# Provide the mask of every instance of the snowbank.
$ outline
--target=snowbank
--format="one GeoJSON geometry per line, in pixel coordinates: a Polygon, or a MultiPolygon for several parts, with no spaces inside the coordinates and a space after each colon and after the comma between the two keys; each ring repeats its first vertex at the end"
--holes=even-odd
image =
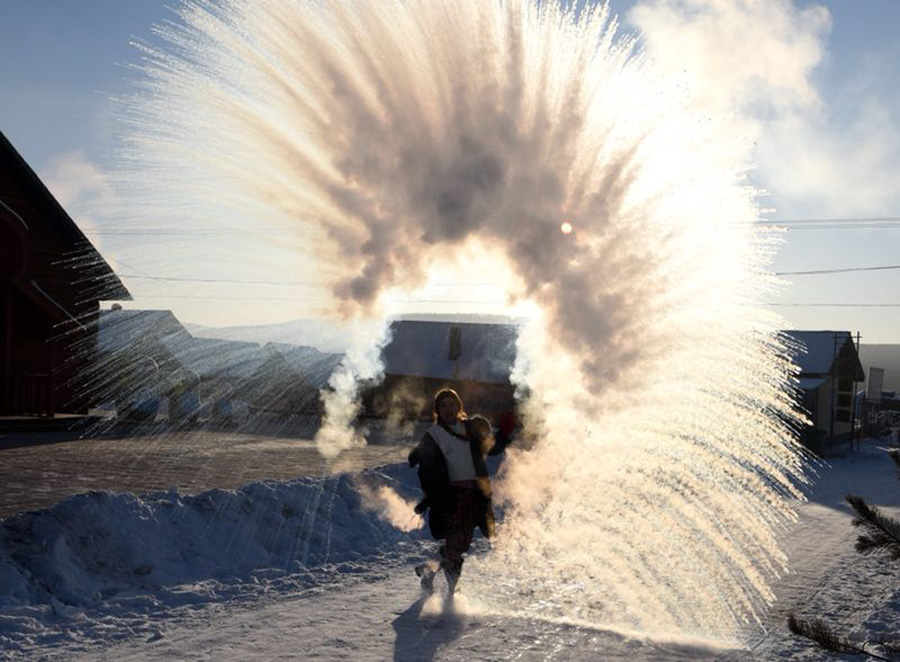
{"type": "MultiPolygon", "coordinates": [[[[400,464],[375,470],[285,482],[256,482],[235,490],[213,490],[194,495],[181,495],[175,490],[144,495],[93,492],[75,496],[44,510],[20,514],[0,522],[0,637],[22,629],[28,622],[78,618],[100,609],[150,611],[155,608],[207,602],[230,596],[227,587],[290,575],[294,579],[308,577],[313,568],[327,564],[330,572],[358,572],[358,565],[404,542],[423,538],[425,531],[403,532],[374,512],[373,504],[363,502],[359,493],[391,491],[395,501],[415,499],[416,473],[400,464]]],[[[417,519],[410,504],[409,516],[412,523],[417,519]]]]}

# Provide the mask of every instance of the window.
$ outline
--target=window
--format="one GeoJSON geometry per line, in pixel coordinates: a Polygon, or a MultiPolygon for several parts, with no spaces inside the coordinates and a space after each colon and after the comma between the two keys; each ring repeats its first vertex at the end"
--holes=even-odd
{"type": "Polygon", "coordinates": [[[455,361],[461,356],[462,352],[461,341],[462,343],[461,332],[461,326],[450,326],[449,333],[449,337],[448,360],[455,361]]]}

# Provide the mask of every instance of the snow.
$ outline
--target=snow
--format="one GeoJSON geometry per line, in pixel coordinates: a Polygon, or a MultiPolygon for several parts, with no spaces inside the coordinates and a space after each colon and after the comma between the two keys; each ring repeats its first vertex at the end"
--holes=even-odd
{"type": "Polygon", "coordinates": [[[897,467],[888,457],[884,449],[871,442],[864,445],[862,449],[831,460],[819,468],[820,475],[808,502],[799,509],[800,519],[790,531],[785,542],[792,571],[776,588],[777,601],[769,613],[766,623],[768,630],[752,640],[750,647],[754,654],[734,659],[773,660],[820,660],[826,657],[820,650],[789,634],[785,626],[788,613],[793,612],[800,618],[821,618],[839,632],[861,642],[875,642],[884,635],[900,633],[900,564],[883,555],[862,556],[853,549],[859,532],[850,524],[854,514],[844,498],[848,493],[860,495],[892,517],[900,517],[900,485],[897,467]]]}
{"type": "Polygon", "coordinates": [[[388,549],[395,554],[425,535],[423,530],[406,533],[379,517],[359,498],[360,490],[386,488],[411,499],[414,473],[398,464],[381,470],[285,482],[255,482],[236,490],[212,490],[192,496],[173,491],[142,495],[93,492],[69,498],[46,510],[20,514],[3,521],[0,533],[0,641],[4,648],[25,652],[67,639],[76,642],[106,638],[108,624],[140,634],[152,630],[152,620],[179,606],[219,603],[267,591],[273,586],[296,590],[319,584],[328,577],[357,573],[367,560],[370,564],[388,549]]]}
{"type": "MultiPolygon", "coordinates": [[[[869,441],[862,449],[817,465],[818,477],[806,503],[797,504],[798,521],[783,536],[792,571],[774,587],[777,599],[761,626],[750,627],[740,642],[709,641],[680,634],[657,638],[594,624],[545,619],[489,608],[477,585],[467,584],[465,572],[458,598],[449,600],[442,584],[437,595],[423,598],[411,568],[434,548],[410,507],[417,494],[414,471],[403,465],[315,479],[253,483],[237,490],[214,490],[191,496],[172,491],[143,495],[94,492],[73,497],[44,510],[17,515],[0,523],[0,658],[90,660],[270,659],[453,660],[536,659],[729,660],[821,660],[827,655],[786,631],[786,614],[822,618],[860,642],[900,631],[900,578],[897,563],[878,556],[862,557],[852,549],[857,535],[844,495],[855,492],[895,517],[900,511],[899,473],[882,448],[869,441]]],[[[490,554],[488,542],[479,538],[472,554],[490,554]]]]}
{"type": "Polygon", "coordinates": [[[793,360],[800,368],[802,374],[811,375],[821,375],[829,373],[835,360],[844,344],[853,340],[848,331],[785,331],[786,335],[791,337],[797,345],[793,360]]]}

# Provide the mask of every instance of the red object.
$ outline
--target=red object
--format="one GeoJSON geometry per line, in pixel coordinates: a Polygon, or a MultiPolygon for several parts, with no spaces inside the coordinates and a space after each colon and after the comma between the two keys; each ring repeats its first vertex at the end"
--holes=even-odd
{"type": "Polygon", "coordinates": [[[507,411],[500,416],[499,423],[499,431],[503,436],[509,437],[515,427],[516,423],[515,415],[511,411],[507,411]]]}

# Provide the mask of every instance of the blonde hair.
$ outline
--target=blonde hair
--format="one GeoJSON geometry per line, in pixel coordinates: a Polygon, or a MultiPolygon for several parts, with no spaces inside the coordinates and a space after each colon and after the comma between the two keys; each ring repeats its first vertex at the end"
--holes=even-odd
{"type": "Polygon", "coordinates": [[[445,387],[436,392],[433,399],[433,421],[437,423],[439,419],[438,412],[440,404],[443,400],[449,397],[455,400],[459,407],[459,411],[457,415],[457,420],[464,420],[466,415],[462,401],[457,392],[453,388],[445,387]]]}

